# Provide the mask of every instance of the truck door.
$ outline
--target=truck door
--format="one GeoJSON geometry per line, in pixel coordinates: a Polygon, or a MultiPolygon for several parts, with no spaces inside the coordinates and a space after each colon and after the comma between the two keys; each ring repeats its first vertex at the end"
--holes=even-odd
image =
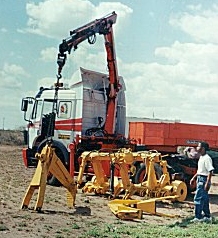
{"type": "Polygon", "coordinates": [[[31,123],[28,124],[28,147],[31,148],[34,146],[34,144],[33,146],[34,141],[38,135],[39,130],[39,126],[41,118],[41,113],[43,102],[43,100],[39,99],[41,100],[36,100],[33,106],[31,116],[30,114],[30,119],[31,123]]]}

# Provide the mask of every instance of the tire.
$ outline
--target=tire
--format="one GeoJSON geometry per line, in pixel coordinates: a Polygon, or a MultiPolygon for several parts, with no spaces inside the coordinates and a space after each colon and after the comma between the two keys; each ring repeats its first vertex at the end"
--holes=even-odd
{"type": "MultiPolygon", "coordinates": [[[[146,168],[145,164],[141,164],[139,169],[137,171],[135,177],[135,184],[137,184],[141,183],[146,180],[145,172],[146,168]]],[[[155,163],[154,166],[156,176],[157,180],[159,180],[163,173],[162,170],[161,166],[157,163],[155,163]]]]}
{"type": "Polygon", "coordinates": [[[146,167],[145,164],[141,164],[136,173],[134,181],[136,185],[137,184],[142,183],[144,180],[145,182],[146,177],[145,176],[146,167]]]}
{"type": "Polygon", "coordinates": [[[131,173],[130,179],[133,181],[131,182],[135,184],[136,182],[135,183],[136,178],[136,174],[139,169],[143,163],[142,163],[138,161],[134,161],[132,165],[132,167],[135,167],[135,171],[132,175],[131,173]]]}
{"type": "Polygon", "coordinates": [[[159,180],[163,174],[162,167],[157,163],[155,163],[154,166],[155,171],[157,180],[159,180]]]}
{"type": "MultiPolygon", "coordinates": [[[[57,156],[61,161],[67,169],[69,172],[69,154],[66,148],[63,144],[58,141],[53,141],[52,144],[52,148],[55,148],[55,152],[57,156]]],[[[47,184],[53,186],[60,186],[62,185],[58,179],[54,176],[51,173],[47,178],[47,184]]],[[[37,151],[39,153],[41,152],[43,148],[46,144],[47,141],[42,141],[39,145],[37,151]]]]}

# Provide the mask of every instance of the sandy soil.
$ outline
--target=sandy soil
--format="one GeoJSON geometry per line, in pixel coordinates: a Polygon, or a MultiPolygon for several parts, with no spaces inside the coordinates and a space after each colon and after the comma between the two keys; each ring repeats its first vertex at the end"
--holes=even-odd
{"type": "MultiPolygon", "coordinates": [[[[94,195],[85,195],[79,189],[76,198],[76,208],[69,210],[66,204],[66,189],[62,187],[55,187],[47,186],[43,209],[43,213],[38,213],[33,210],[35,203],[37,193],[33,196],[28,210],[21,210],[20,207],[27,188],[31,180],[35,170],[34,168],[25,168],[22,161],[21,147],[11,146],[0,146],[0,182],[1,186],[0,193],[0,237],[5,238],[16,237],[79,237],[85,231],[89,230],[94,225],[103,226],[106,224],[119,222],[117,218],[112,214],[108,206],[108,199],[103,197],[98,197],[94,195]]],[[[170,217],[143,215],[143,219],[138,221],[122,221],[123,223],[132,224],[142,223],[165,224],[172,224],[185,218],[193,216],[193,195],[190,195],[184,203],[157,203],[157,212],[173,215],[177,215],[177,217],[170,217]]],[[[210,191],[212,216],[218,217],[218,175],[214,175],[212,179],[213,184],[210,191]]]]}

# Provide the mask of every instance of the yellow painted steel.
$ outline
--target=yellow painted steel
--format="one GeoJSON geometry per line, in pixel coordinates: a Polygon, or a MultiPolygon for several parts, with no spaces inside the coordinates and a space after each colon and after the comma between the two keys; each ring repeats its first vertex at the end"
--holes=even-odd
{"type": "Polygon", "coordinates": [[[116,199],[117,200],[113,200],[108,203],[109,208],[110,208],[114,215],[121,219],[125,220],[126,219],[142,219],[142,211],[141,209],[137,209],[130,206],[132,201],[132,204],[134,204],[134,200],[120,200],[116,199]],[[124,201],[126,202],[131,201],[131,202],[124,204],[124,201]]]}
{"type": "Polygon", "coordinates": [[[173,181],[171,184],[173,187],[173,194],[178,196],[176,200],[180,202],[184,201],[186,199],[187,193],[187,187],[185,183],[181,181],[177,180],[173,181]]]}
{"type": "Polygon", "coordinates": [[[165,200],[170,199],[172,200],[178,198],[177,194],[174,196],[170,196],[155,198],[150,199],[146,200],[130,200],[116,199],[109,202],[108,205],[114,215],[123,220],[142,219],[143,215],[143,213],[154,215],[165,216],[172,217],[176,217],[176,215],[160,213],[155,210],[157,210],[156,206],[156,202],[165,200]]]}
{"type": "Polygon", "coordinates": [[[120,219],[141,219],[143,213],[153,214],[157,215],[173,217],[175,215],[159,213],[156,210],[156,202],[165,200],[167,199],[180,201],[184,201],[187,195],[187,188],[184,182],[177,180],[171,182],[170,176],[167,170],[167,161],[161,159],[161,154],[156,151],[136,152],[132,152],[128,149],[123,149],[115,153],[99,152],[84,152],[81,157],[82,161],[80,168],[78,179],[78,184],[81,183],[85,166],[88,161],[92,163],[95,175],[91,182],[86,183],[83,189],[83,192],[93,192],[97,194],[105,194],[109,192],[109,181],[104,172],[101,161],[107,160],[118,165],[121,179],[115,179],[113,197],[116,198],[124,191],[123,199],[116,199],[109,202],[108,205],[113,213],[120,219]],[[146,171],[145,173],[146,181],[139,184],[133,184],[129,178],[129,171],[134,161],[140,161],[145,163],[146,171]],[[162,173],[161,177],[157,179],[154,165],[157,164],[161,167],[162,173]],[[130,200],[134,194],[144,197],[145,200],[130,200]]]}
{"type": "Polygon", "coordinates": [[[51,147],[51,144],[48,144],[43,148],[41,153],[36,153],[36,158],[39,160],[38,163],[36,170],[32,179],[22,202],[21,208],[27,208],[33,195],[34,191],[38,189],[38,194],[37,199],[34,210],[40,211],[42,207],[44,199],[47,179],[48,173],[50,173],[54,175],[62,184],[68,191],[67,198],[67,203],[70,207],[74,207],[77,190],[77,187],[74,181],[74,179],[69,173],[65,167],[55,153],[55,149],[51,147]]]}
{"type": "MultiPolygon", "coordinates": [[[[88,193],[105,194],[109,192],[109,186],[110,182],[104,172],[103,168],[102,161],[109,161],[112,163],[119,165],[121,180],[114,176],[114,198],[118,197],[123,190],[124,192],[123,199],[117,199],[110,201],[108,205],[113,213],[120,219],[141,219],[144,212],[145,213],[166,216],[172,216],[166,214],[158,213],[156,210],[156,201],[160,201],[168,199],[182,201],[184,201],[187,195],[187,188],[184,182],[177,180],[171,182],[169,174],[167,170],[167,162],[162,160],[161,159],[161,154],[155,151],[141,152],[132,152],[128,149],[124,149],[114,153],[100,152],[85,152],[81,155],[82,161],[79,173],[77,180],[79,185],[81,184],[85,166],[88,161],[92,163],[95,175],[90,182],[86,183],[82,190],[83,192],[88,193]],[[129,170],[134,161],[140,161],[146,164],[146,181],[139,184],[133,184],[129,178],[129,170]],[[156,177],[154,166],[157,162],[161,167],[163,173],[159,180],[156,177]],[[135,194],[144,197],[144,200],[132,200],[131,197],[135,194]]],[[[37,168],[23,200],[22,204],[22,208],[28,207],[33,194],[36,189],[38,189],[37,201],[34,209],[40,211],[42,207],[44,199],[48,173],[52,173],[67,189],[67,204],[69,207],[73,207],[75,203],[75,199],[77,190],[77,186],[65,167],[55,153],[54,149],[48,143],[40,154],[36,153],[36,157],[39,161],[37,168]]]]}
{"type": "Polygon", "coordinates": [[[126,191],[122,199],[129,199],[135,194],[143,197],[150,198],[154,198],[170,196],[177,195],[176,200],[180,201],[184,201],[187,195],[187,188],[185,183],[181,181],[175,181],[171,182],[170,176],[167,170],[167,161],[161,159],[161,154],[156,151],[133,152],[129,149],[120,149],[122,150],[111,153],[94,151],[96,152],[84,152],[81,156],[82,161],[79,172],[77,184],[81,184],[85,166],[88,161],[92,163],[95,175],[95,178],[90,182],[86,183],[83,188],[83,192],[93,192],[97,194],[104,194],[109,192],[109,180],[106,176],[103,169],[101,162],[106,160],[118,165],[120,171],[120,175],[121,179],[115,184],[114,189],[114,198],[118,197],[122,191],[126,191]],[[133,184],[129,178],[129,171],[134,161],[140,161],[146,164],[146,181],[139,184],[133,184]],[[159,164],[163,173],[159,179],[157,180],[154,165],[159,164]]]}
{"type": "Polygon", "coordinates": [[[82,183],[82,179],[84,172],[86,164],[88,161],[92,163],[95,175],[95,180],[91,182],[86,183],[83,189],[83,192],[93,192],[100,191],[100,193],[108,192],[109,188],[109,180],[106,176],[103,169],[101,161],[110,161],[111,163],[118,164],[120,169],[120,174],[122,179],[123,180],[116,184],[115,189],[114,197],[118,196],[121,191],[125,190],[126,192],[125,198],[127,199],[131,197],[135,192],[134,186],[129,179],[129,168],[134,161],[139,161],[148,163],[148,158],[152,158],[154,162],[159,161],[160,153],[147,151],[141,152],[131,152],[131,149],[127,149],[123,148],[117,152],[110,153],[106,152],[100,152],[96,151],[92,152],[83,152],[80,158],[82,162],[81,163],[79,173],[77,179],[77,183],[79,187],[82,183]]]}

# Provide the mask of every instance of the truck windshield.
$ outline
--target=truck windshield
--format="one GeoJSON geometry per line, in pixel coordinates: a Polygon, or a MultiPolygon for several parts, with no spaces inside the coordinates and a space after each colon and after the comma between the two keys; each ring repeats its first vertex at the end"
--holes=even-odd
{"type": "Polygon", "coordinates": [[[38,99],[40,100],[36,100],[36,102],[35,102],[32,114],[32,119],[40,120],[40,119],[43,114],[47,114],[52,112],[53,107],[54,99],[46,99],[42,100],[38,99]]]}
{"type": "Polygon", "coordinates": [[[53,108],[53,103],[55,103],[55,108],[56,106],[56,102],[57,100],[54,101],[53,99],[45,99],[44,102],[42,110],[42,114],[47,114],[52,112],[53,108]]]}

